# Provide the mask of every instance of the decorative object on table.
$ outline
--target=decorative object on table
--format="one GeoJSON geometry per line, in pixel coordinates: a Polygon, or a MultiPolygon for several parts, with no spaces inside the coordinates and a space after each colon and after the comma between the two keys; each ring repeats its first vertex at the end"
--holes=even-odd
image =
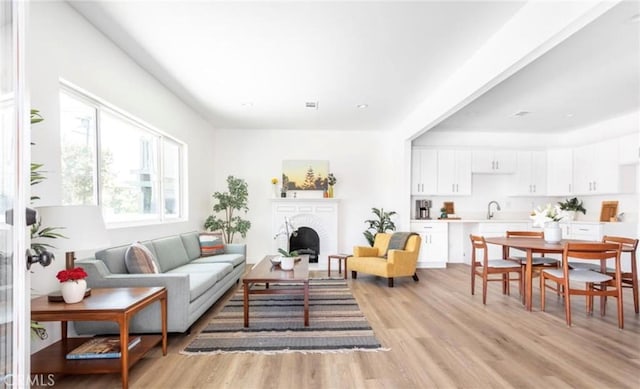
{"type": "Polygon", "coordinates": [[[544,227],[544,240],[549,243],[557,243],[561,241],[562,237],[562,233],[558,222],[565,217],[566,214],[560,209],[559,205],[553,206],[551,204],[547,204],[544,208],[536,207],[530,216],[533,221],[533,227],[544,227]]]}
{"type": "MultiPolygon", "coordinates": [[[[290,240],[291,236],[297,236],[298,232],[297,228],[295,228],[293,224],[288,217],[284,217],[284,222],[279,232],[274,236],[274,240],[278,239],[279,237],[284,236],[286,240],[286,249],[278,248],[278,252],[283,255],[280,259],[280,265],[282,269],[283,263],[283,257],[288,257],[290,256],[295,257],[299,255],[296,251],[290,252],[290,240]]],[[[290,262],[287,259],[287,264],[283,265],[287,268],[290,262]]],[[[293,266],[291,263],[291,269],[293,266]]]]}
{"type": "MultiPolygon", "coordinates": [[[[322,320],[312,320],[310,326],[300,332],[303,325],[302,320],[282,320],[283,317],[302,315],[303,295],[263,294],[253,295],[249,302],[253,321],[250,327],[244,327],[241,313],[243,308],[243,293],[241,289],[233,295],[222,309],[190,343],[181,353],[189,355],[199,355],[233,353],[257,353],[266,354],[299,352],[304,353],[335,353],[371,351],[384,351],[373,330],[358,305],[346,281],[339,279],[310,279],[310,297],[309,309],[311,318],[322,318],[322,320]]],[[[290,285],[271,283],[269,289],[286,288],[290,285]]]]}
{"type": "Polygon", "coordinates": [[[328,188],[327,190],[329,199],[334,197],[334,186],[337,182],[337,180],[334,175],[333,173],[329,173],[327,179],[328,188]]]}
{"type": "MultiPolygon", "coordinates": [[[[66,355],[66,359],[70,360],[77,359],[113,359],[120,358],[121,356],[120,338],[111,336],[109,337],[97,337],[91,338],[86,342],[74,349],[66,355]]],[[[129,350],[141,342],[141,336],[134,336],[129,338],[128,347],[129,350]]]]}
{"type": "Polygon", "coordinates": [[[67,269],[59,271],[56,276],[61,283],[61,292],[65,303],[70,304],[79,302],[83,300],[87,287],[86,280],[87,274],[82,267],[77,267],[67,270],[67,269]]]}
{"type": "Polygon", "coordinates": [[[447,209],[444,207],[443,206],[440,210],[441,213],[439,219],[446,219],[448,218],[447,209]]]}
{"type": "Polygon", "coordinates": [[[603,201],[601,208],[600,221],[610,222],[609,221],[613,222],[617,221],[618,201],[603,201]]]}
{"type": "Polygon", "coordinates": [[[204,226],[208,231],[222,231],[225,239],[225,243],[233,243],[234,233],[239,233],[244,239],[251,226],[251,222],[243,219],[239,216],[233,214],[236,211],[244,211],[245,215],[249,209],[247,205],[248,201],[248,185],[244,180],[231,175],[227,177],[228,192],[216,192],[212,195],[218,202],[213,207],[214,213],[223,212],[224,216],[220,218],[214,214],[207,217],[204,226]]]}
{"type": "Polygon", "coordinates": [[[583,202],[578,200],[577,197],[571,199],[567,199],[562,202],[558,202],[560,209],[565,212],[564,220],[571,221],[575,220],[577,211],[582,213],[586,215],[586,210],[583,205],[583,202]]]}
{"type": "Polygon", "coordinates": [[[383,208],[378,209],[374,207],[372,211],[377,218],[377,219],[364,220],[366,224],[367,222],[369,226],[367,230],[363,232],[363,234],[370,245],[373,247],[375,239],[375,235],[378,233],[384,233],[388,231],[395,231],[396,227],[394,222],[391,220],[391,216],[395,215],[397,213],[395,211],[385,212],[383,208]]]}
{"type": "Polygon", "coordinates": [[[287,190],[320,191],[324,191],[327,186],[327,178],[329,174],[329,162],[326,160],[283,160],[283,184],[286,184],[287,190]]]}
{"type": "Polygon", "coordinates": [[[278,178],[274,177],[271,180],[273,195],[274,199],[275,198],[279,197],[280,191],[278,187],[278,178]]]}
{"type": "Polygon", "coordinates": [[[290,252],[280,248],[278,251],[281,255],[280,260],[280,268],[283,270],[293,270],[295,263],[299,258],[299,253],[295,250],[290,252]]]}

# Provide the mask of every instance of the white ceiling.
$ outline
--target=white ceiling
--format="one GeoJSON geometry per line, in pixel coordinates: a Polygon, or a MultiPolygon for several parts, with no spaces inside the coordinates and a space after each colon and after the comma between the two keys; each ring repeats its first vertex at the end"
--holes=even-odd
{"type": "MultiPolygon", "coordinates": [[[[467,2],[339,2],[115,1],[72,1],[72,6],[153,75],[218,128],[239,129],[291,129],[390,130],[411,112],[494,33],[521,8],[523,1],[467,2]],[[305,102],[318,102],[318,109],[305,108],[305,102]],[[369,104],[366,109],[357,108],[357,104],[369,104]]],[[[639,24],[627,21],[638,12],[638,2],[633,1],[617,6],[583,30],[437,126],[436,130],[538,131],[564,128],[602,119],[638,108],[639,24]],[[511,115],[520,109],[533,112],[515,121],[511,115]]]]}

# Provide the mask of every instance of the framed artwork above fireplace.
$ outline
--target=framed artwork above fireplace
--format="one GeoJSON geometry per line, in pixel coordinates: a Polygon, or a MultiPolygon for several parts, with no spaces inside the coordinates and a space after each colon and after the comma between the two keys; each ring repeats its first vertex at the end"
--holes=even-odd
{"type": "Polygon", "coordinates": [[[286,190],[299,191],[323,191],[327,189],[328,185],[327,179],[329,172],[329,160],[283,160],[282,167],[282,182],[286,190]]]}

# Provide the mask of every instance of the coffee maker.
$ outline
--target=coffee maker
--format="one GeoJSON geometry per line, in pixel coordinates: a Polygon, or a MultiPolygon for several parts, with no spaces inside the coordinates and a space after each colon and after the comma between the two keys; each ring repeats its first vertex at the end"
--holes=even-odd
{"type": "Polygon", "coordinates": [[[430,209],[432,206],[432,201],[430,200],[416,200],[416,219],[431,219],[430,214],[430,209]]]}

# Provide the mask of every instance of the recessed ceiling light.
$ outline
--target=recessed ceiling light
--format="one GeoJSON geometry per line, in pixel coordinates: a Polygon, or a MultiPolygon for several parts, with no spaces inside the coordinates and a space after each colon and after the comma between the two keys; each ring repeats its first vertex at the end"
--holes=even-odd
{"type": "Polygon", "coordinates": [[[574,114],[572,113],[568,113],[567,112],[566,117],[570,118],[574,117],[574,114]]]}
{"type": "Polygon", "coordinates": [[[628,20],[633,23],[637,23],[640,22],[640,14],[636,14],[632,16],[632,17],[628,20]]]}
{"type": "Polygon", "coordinates": [[[315,102],[305,102],[305,107],[311,109],[318,109],[318,103],[317,101],[315,102]]]}
{"type": "Polygon", "coordinates": [[[522,110],[524,111],[519,111],[513,114],[513,116],[520,117],[530,114],[532,112],[526,111],[522,110]]]}
{"type": "Polygon", "coordinates": [[[252,107],[253,105],[253,103],[251,102],[243,102],[242,101],[241,106],[248,108],[252,107]]]}
{"type": "Polygon", "coordinates": [[[368,104],[357,104],[356,107],[360,109],[364,109],[368,107],[368,104]]]}

